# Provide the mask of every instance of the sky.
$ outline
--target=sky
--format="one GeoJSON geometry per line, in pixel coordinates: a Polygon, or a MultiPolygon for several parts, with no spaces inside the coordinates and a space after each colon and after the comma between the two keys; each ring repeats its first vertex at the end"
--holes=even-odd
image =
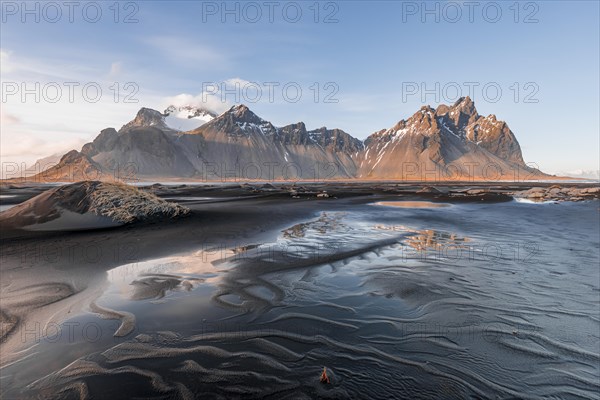
{"type": "Polygon", "coordinates": [[[79,148],[107,127],[121,128],[143,106],[163,111],[169,105],[203,105],[219,113],[238,103],[244,103],[257,114],[277,126],[302,121],[311,129],[323,126],[342,129],[360,139],[407,118],[424,105],[452,104],[458,97],[470,95],[481,115],[493,114],[507,122],[519,141],[526,161],[549,173],[600,169],[599,1],[528,1],[524,2],[452,1],[281,1],[231,2],[216,1],[28,2],[2,1],[0,41],[2,93],[0,135],[0,153],[4,171],[11,162],[29,166],[42,157],[79,148]]]}

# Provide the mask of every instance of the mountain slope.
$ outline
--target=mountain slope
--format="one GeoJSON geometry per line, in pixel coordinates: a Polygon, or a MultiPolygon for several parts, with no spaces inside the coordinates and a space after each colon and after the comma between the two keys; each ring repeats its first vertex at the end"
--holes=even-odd
{"type": "MultiPolygon", "coordinates": [[[[73,150],[68,155],[75,168],[76,163],[86,165],[75,169],[90,169],[94,168],[106,175],[124,179],[185,178],[208,180],[237,179],[311,179],[352,178],[356,172],[356,166],[351,154],[362,150],[363,142],[338,129],[320,128],[309,132],[302,122],[278,128],[259,117],[243,105],[239,105],[214,118],[210,114],[207,122],[195,129],[185,132],[175,129],[168,125],[169,114],[142,107],[134,119],[117,131],[113,128],[104,129],[93,141],[84,145],[80,152],[73,150]]],[[[60,176],[66,178],[65,165],[60,164],[45,172],[45,176],[60,176]]],[[[85,174],[77,173],[67,180],[86,179],[85,174]]],[[[39,173],[34,179],[44,179],[39,173]]]]}
{"type": "Polygon", "coordinates": [[[263,179],[285,179],[302,178],[309,179],[338,178],[352,178],[356,171],[356,166],[347,150],[357,151],[362,148],[362,143],[341,130],[321,128],[314,131],[307,131],[303,122],[278,128],[259,117],[242,104],[232,108],[218,117],[195,130],[185,133],[178,138],[178,143],[198,170],[208,179],[212,179],[224,176],[263,179]]]}
{"type": "Polygon", "coordinates": [[[96,180],[111,181],[115,180],[108,170],[83,153],[75,150],[72,150],[61,157],[60,161],[56,164],[46,169],[30,178],[26,177],[27,180],[39,182],[74,182],[86,180],[96,180]]]}
{"type": "Polygon", "coordinates": [[[440,105],[436,110],[426,105],[407,120],[402,120],[389,129],[378,131],[368,137],[365,141],[365,151],[356,157],[359,168],[357,174],[359,178],[416,180],[457,180],[481,179],[494,180],[544,176],[540,172],[527,167],[523,160],[519,144],[505,122],[496,120],[494,114],[484,118],[478,114],[471,99],[467,97],[459,99],[453,106],[440,105]]]}
{"type": "Polygon", "coordinates": [[[443,105],[439,106],[436,113],[441,123],[446,126],[454,133],[470,141],[474,142],[491,153],[504,160],[517,163],[524,164],[520,147],[515,136],[504,121],[498,121],[493,114],[486,117],[479,115],[472,100],[468,96],[459,99],[454,105],[450,107],[443,105]]]}
{"type": "Polygon", "coordinates": [[[390,128],[375,132],[363,142],[339,129],[320,128],[308,131],[303,122],[278,127],[256,115],[246,106],[238,105],[217,116],[203,109],[191,107],[169,107],[164,113],[143,107],[134,119],[117,131],[113,128],[104,129],[93,141],[84,145],[80,152],[73,150],[44,175],[67,180],[96,179],[107,177],[126,179],[184,178],[204,180],[343,179],[458,180],[483,179],[538,179],[547,176],[525,165],[517,139],[506,123],[493,116],[480,116],[470,98],[466,97],[449,106],[441,105],[436,109],[426,106],[406,120],[402,120],[390,128]],[[169,118],[175,113],[181,118],[196,119],[192,126],[199,123],[199,127],[184,131],[169,125],[169,118]],[[85,176],[93,170],[100,171],[100,178],[85,176]]]}

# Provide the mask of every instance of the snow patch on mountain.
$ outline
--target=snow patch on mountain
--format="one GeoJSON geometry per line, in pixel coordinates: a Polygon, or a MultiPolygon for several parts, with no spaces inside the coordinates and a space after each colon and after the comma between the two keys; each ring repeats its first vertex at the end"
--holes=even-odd
{"type": "Polygon", "coordinates": [[[164,112],[165,117],[164,118],[165,123],[169,128],[184,132],[193,130],[212,120],[216,117],[216,113],[213,112],[204,108],[196,107],[189,105],[176,107],[172,105],[166,108],[164,112]]]}

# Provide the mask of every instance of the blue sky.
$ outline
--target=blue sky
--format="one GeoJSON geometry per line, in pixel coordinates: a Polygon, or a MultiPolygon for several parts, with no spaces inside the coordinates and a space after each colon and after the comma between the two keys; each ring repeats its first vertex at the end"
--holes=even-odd
{"type": "Polygon", "coordinates": [[[526,161],[534,162],[547,172],[599,169],[599,36],[599,1],[486,2],[395,2],[391,1],[303,2],[272,2],[272,18],[267,2],[229,2],[225,7],[234,12],[224,15],[223,2],[177,2],[144,1],[136,2],[76,3],[70,22],[69,10],[59,1],[61,16],[47,3],[28,3],[32,13],[27,14],[19,1],[2,3],[1,50],[2,107],[1,152],[3,161],[32,163],[36,158],[77,147],[94,138],[101,129],[110,126],[119,127],[134,117],[141,105],[163,110],[169,103],[205,102],[220,112],[236,102],[232,93],[201,93],[212,83],[223,83],[235,91],[238,82],[238,100],[277,126],[304,120],[308,127],[338,127],[361,139],[414,113],[423,105],[453,102],[459,94],[472,96],[480,114],[493,114],[507,122],[520,141],[526,161]],[[85,99],[81,88],[93,82],[103,89],[97,103],[85,99]],[[33,88],[37,81],[40,85],[41,98],[22,97],[22,87],[33,88]],[[255,101],[255,85],[245,93],[241,90],[252,81],[262,89],[262,99],[255,101]],[[76,82],[71,100],[64,82],[76,82]],[[273,101],[268,100],[268,81],[273,83],[273,101]],[[135,91],[130,97],[138,103],[126,103],[124,96],[135,91]],[[98,4],[103,16],[96,18],[94,4],[98,4]],[[56,84],[63,90],[60,96],[53,91],[56,84]],[[134,22],[125,24],[128,14],[134,22]],[[303,94],[296,96],[298,86],[303,94]]]}

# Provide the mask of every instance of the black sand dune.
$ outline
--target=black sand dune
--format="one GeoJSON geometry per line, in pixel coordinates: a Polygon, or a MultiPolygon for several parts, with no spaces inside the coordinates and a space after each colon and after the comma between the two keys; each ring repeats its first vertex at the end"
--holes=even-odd
{"type": "Polygon", "coordinates": [[[122,184],[94,181],[84,181],[47,190],[31,199],[0,214],[0,222],[4,229],[18,229],[38,231],[58,231],[85,230],[119,226],[136,221],[170,218],[186,214],[188,210],[184,207],[163,200],[153,195],[133,187],[122,184]]]}

